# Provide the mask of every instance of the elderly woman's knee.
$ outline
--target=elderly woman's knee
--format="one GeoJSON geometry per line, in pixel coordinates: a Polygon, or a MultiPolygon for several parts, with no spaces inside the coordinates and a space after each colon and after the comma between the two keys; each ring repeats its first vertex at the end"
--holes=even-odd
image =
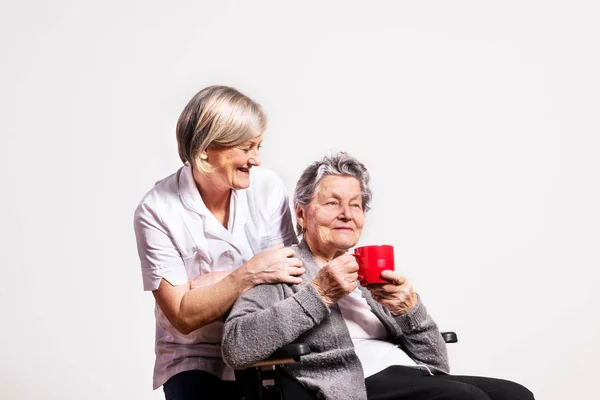
{"type": "Polygon", "coordinates": [[[497,379],[498,385],[497,392],[493,393],[492,400],[534,400],[534,395],[529,389],[522,385],[518,383],[511,381],[507,380],[497,379]]]}
{"type": "Polygon", "coordinates": [[[512,381],[501,379],[484,377],[470,376],[458,376],[447,375],[436,377],[441,380],[448,380],[466,385],[478,389],[487,394],[486,399],[497,400],[534,400],[534,397],[531,391],[522,385],[512,381]]]}
{"type": "Polygon", "coordinates": [[[455,383],[454,385],[448,385],[440,388],[440,392],[436,398],[436,399],[451,400],[494,400],[487,395],[484,391],[472,385],[459,383],[455,383]]]}

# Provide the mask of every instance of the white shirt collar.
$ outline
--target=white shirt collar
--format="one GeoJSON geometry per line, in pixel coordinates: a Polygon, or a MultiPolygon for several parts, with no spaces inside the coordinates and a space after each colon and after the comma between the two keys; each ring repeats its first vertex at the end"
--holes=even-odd
{"type": "Polygon", "coordinates": [[[202,199],[194,179],[191,165],[185,165],[181,170],[178,180],[179,196],[183,204],[187,207],[205,218],[206,228],[211,234],[219,237],[237,248],[236,243],[240,243],[241,236],[245,235],[246,230],[245,226],[249,218],[249,206],[245,190],[232,190],[232,194],[230,206],[230,221],[228,225],[229,229],[222,227],[207,208],[202,199]]]}
{"type": "Polygon", "coordinates": [[[203,202],[201,196],[194,180],[191,165],[186,165],[181,168],[178,180],[178,186],[179,196],[183,204],[187,207],[201,215],[207,216],[210,212],[203,202]]]}

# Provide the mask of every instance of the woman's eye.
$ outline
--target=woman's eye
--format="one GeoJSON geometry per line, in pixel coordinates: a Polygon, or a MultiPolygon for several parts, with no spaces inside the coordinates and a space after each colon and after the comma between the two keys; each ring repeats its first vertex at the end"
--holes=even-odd
{"type": "MultiPolygon", "coordinates": [[[[253,146],[249,146],[251,147],[239,148],[245,153],[249,153],[251,150],[252,152],[253,146]]],[[[261,149],[262,147],[262,145],[257,145],[259,146],[256,146],[257,151],[261,149]]]]}
{"type": "Polygon", "coordinates": [[[334,206],[338,204],[336,201],[330,201],[325,204],[330,205],[334,205],[334,206]]]}
{"type": "Polygon", "coordinates": [[[359,204],[354,204],[351,206],[359,209],[361,208],[361,205],[359,204]]]}

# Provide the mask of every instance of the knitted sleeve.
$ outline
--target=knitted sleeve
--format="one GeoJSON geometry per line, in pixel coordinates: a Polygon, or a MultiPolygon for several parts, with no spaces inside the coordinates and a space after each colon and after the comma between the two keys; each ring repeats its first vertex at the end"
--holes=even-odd
{"type": "Polygon", "coordinates": [[[436,324],[428,313],[426,308],[419,297],[417,305],[410,311],[406,314],[393,317],[402,330],[403,336],[401,340],[402,346],[409,356],[418,363],[433,367],[438,370],[445,373],[449,373],[449,364],[446,345],[442,337],[436,324]]]}
{"type": "Polygon", "coordinates": [[[400,344],[403,349],[415,362],[431,367],[440,372],[445,373],[449,373],[449,364],[446,345],[442,337],[436,324],[428,313],[426,308],[419,295],[417,304],[413,309],[406,314],[397,316],[392,313],[379,303],[374,300],[367,289],[363,288],[360,289],[372,310],[387,327],[391,336],[390,341],[400,344]]]}
{"type": "Polygon", "coordinates": [[[266,358],[273,352],[280,347],[293,342],[302,334],[316,325],[331,312],[310,283],[293,293],[290,285],[284,284],[264,284],[256,286],[245,293],[238,299],[224,325],[222,340],[222,350],[224,361],[234,369],[241,369],[266,358]]]}

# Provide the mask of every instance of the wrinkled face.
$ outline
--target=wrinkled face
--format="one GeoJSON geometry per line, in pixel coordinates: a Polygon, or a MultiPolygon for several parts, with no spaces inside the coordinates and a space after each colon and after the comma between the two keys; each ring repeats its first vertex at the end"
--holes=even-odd
{"type": "Polygon", "coordinates": [[[360,183],[356,178],[350,176],[328,175],[321,180],[314,198],[305,208],[297,206],[296,211],[297,219],[304,229],[304,237],[311,247],[315,245],[325,252],[338,251],[346,251],[357,243],[361,234],[364,222],[364,213],[362,205],[362,195],[360,183]]]}
{"type": "Polygon", "coordinates": [[[214,146],[209,147],[201,156],[216,169],[211,174],[211,179],[215,185],[224,189],[245,189],[249,187],[250,183],[250,169],[255,166],[259,166],[261,162],[259,151],[264,135],[263,134],[240,145],[232,147],[214,146]]]}

